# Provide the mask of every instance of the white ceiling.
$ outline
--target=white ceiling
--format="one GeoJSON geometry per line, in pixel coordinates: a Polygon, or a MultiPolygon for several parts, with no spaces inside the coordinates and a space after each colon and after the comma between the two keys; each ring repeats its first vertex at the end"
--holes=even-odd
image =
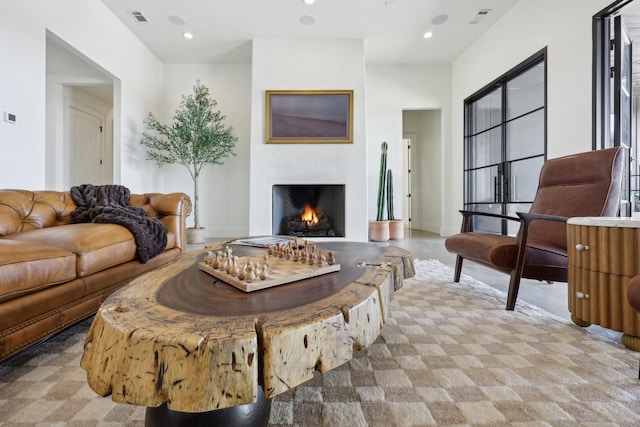
{"type": "Polygon", "coordinates": [[[163,63],[233,63],[250,61],[252,39],[269,38],[315,38],[364,39],[366,62],[371,63],[449,63],[519,0],[316,0],[315,4],[307,5],[299,0],[141,0],[101,0],[163,63]],[[134,11],[143,14],[149,23],[139,23],[131,16],[134,11]],[[314,25],[302,25],[300,19],[307,14],[315,19],[314,25]],[[431,20],[440,15],[447,15],[448,20],[435,26],[431,20]],[[491,10],[476,24],[469,23],[479,18],[478,12],[482,9],[491,10]],[[182,18],[184,26],[170,22],[171,16],[182,18]],[[185,39],[182,35],[186,30],[194,35],[192,40],[185,39]],[[433,31],[434,35],[431,39],[423,39],[425,31],[433,31]]]}
{"type": "MultiPolygon", "coordinates": [[[[112,13],[164,63],[247,63],[251,61],[251,40],[257,38],[323,38],[364,40],[366,61],[370,63],[449,63],[519,0],[318,0],[312,5],[306,5],[300,0],[137,0],[101,0],[112,13]],[[315,17],[315,24],[305,26],[300,23],[301,16],[315,17]],[[132,15],[132,11],[141,12],[149,23],[139,23],[132,15]],[[186,31],[193,33],[195,38],[187,40],[181,34],[186,31]],[[422,38],[425,31],[432,31],[435,35],[429,39],[422,38]],[[176,19],[171,17],[178,17],[184,20],[184,25],[175,25],[176,19]],[[479,15],[479,10],[488,10],[487,15],[479,15]]],[[[112,102],[112,79],[106,72],[53,35],[47,35],[47,75],[60,77],[71,76],[76,80],[73,85],[108,103],[112,102]]]]}
{"type": "MultiPolygon", "coordinates": [[[[306,38],[363,39],[367,63],[449,63],[514,5],[519,0],[318,0],[312,5],[306,5],[300,0],[191,0],[179,2],[172,0],[101,0],[111,12],[164,63],[216,63],[251,62],[251,40],[255,38],[306,38]],[[149,23],[139,23],[131,16],[133,11],[140,12],[148,19],[149,23]],[[306,15],[315,17],[314,25],[301,25],[300,18],[306,15]],[[184,31],[192,32],[195,39],[189,40],[182,37],[184,31]],[[490,10],[477,24],[479,10],[490,10]],[[421,36],[427,31],[432,31],[435,35],[427,40],[421,36]],[[171,17],[180,17],[185,25],[175,25],[176,19],[171,17]],[[447,20],[439,24],[434,22],[446,15],[447,20]]],[[[72,74],[106,78],[104,73],[70,48],[48,40],[47,51],[47,74],[72,74]]],[[[633,42],[640,42],[640,0],[634,0],[620,11],[633,42]]],[[[640,86],[640,48],[633,50],[634,89],[640,86]]],[[[110,84],[88,85],[87,89],[109,102],[110,84]]]]}

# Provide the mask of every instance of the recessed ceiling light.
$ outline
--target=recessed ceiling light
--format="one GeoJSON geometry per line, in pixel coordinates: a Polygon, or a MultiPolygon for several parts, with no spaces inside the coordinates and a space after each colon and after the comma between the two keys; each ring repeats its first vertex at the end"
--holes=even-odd
{"type": "Polygon", "coordinates": [[[440,25],[444,23],[448,20],[448,15],[444,14],[441,14],[434,17],[431,22],[434,25],[440,25]]]}
{"type": "Polygon", "coordinates": [[[309,15],[305,15],[300,18],[300,23],[307,26],[312,25],[315,23],[315,19],[314,17],[309,15]]]}
{"type": "Polygon", "coordinates": [[[429,31],[430,32],[427,32],[422,36],[426,39],[431,38],[433,35],[433,33],[429,31]]]}
{"type": "Polygon", "coordinates": [[[311,5],[311,4],[315,3],[315,0],[302,0],[303,3],[307,5],[311,5]]]}
{"type": "Polygon", "coordinates": [[[184,26],[186,23],[186,21],[182,18],[178,16],[172,15],[168,17],[169,22],[175,25],[180,26],[184,26]]]}
{"type": "Polygon", "coordinates": [[[182,34],[184,38],[188,39],[192,39],[193,37],[192,33],[188,32],[185,32],[182,34]]]}

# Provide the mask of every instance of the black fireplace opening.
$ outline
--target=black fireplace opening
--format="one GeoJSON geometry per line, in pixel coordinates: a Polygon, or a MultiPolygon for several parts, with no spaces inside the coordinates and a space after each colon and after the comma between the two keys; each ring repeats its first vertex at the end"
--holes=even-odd
{"type": "Polygon", "coordinates": [[[345,185],[321,184],[306,185],[302,184],[294,185],[272,185],[272,226],[273,234],[280,235],[287,235],[301,237],[345,237],[345,185]]]}

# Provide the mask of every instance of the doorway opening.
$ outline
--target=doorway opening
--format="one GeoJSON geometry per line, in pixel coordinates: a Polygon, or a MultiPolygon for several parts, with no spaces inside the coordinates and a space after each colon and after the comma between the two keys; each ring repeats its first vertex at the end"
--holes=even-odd
{"type": "Polygon", "coordinates": [[[403,175],[403,218],[405,222],[405,228],[423,230],[441,235],[443,202],[442,193],[442,112],[438,109],[423,109],[421,110],[403,110],[403,142],[401,151],[403,175]]]}
{"type": "Polygon", "coordinates": [[[46,126],[47,130],[45,175],[46,187],[52,189],[67,190],[72,186],[86,183],[99,184],[109,184],[114,182],[114,143],[116,139],[113,132],[114,114],[114,78],[96,64],[81,54],[51,32],[47,32],[46,43],[46,126]]]}

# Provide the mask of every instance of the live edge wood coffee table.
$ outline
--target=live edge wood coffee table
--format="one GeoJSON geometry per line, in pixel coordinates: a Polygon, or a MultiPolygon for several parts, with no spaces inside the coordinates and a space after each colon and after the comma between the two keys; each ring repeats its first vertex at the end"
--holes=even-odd
{"type": "MultiPolygon", "coordinates": [[[[409,251],[391,246],[342,241],[315,243],[319,249],[332,250],[342,269],[331,273],[249,293],[240,290],[200,270],[198,263],[204,259],[205,251],[187,253],[174,263],[140,277],[110,296],[98,311],[87,335],[81,366],[86,370],[89,386],[102,397],[111,394],[113,401],[147,406],[145,424],[149,426],[188,425],[268,425],[271,398],[311,379],[315,370],[326,372],[350,360],[354,351],[365,348],[375,341],[387,319],[394,291],[401,287],[403,279],[414,276],[413,260],[409,251]]],[[[219,248],[230,244],[235,255],[262,254],[266,249],[237,245],[228,242],[219,244],[219,248]]]]}

